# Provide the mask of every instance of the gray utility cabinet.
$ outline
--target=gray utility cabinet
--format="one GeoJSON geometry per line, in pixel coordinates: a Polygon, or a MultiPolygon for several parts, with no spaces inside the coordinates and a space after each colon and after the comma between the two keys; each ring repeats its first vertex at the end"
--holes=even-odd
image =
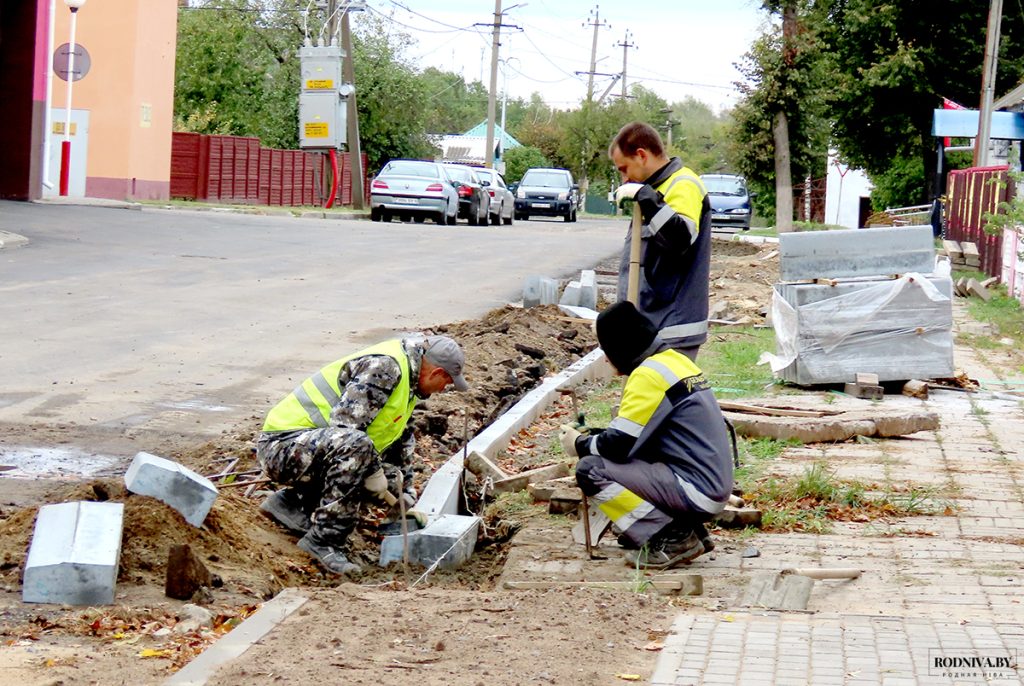
{"type": "Polygon", "coordinates": [[[783,380],[801,385],[853,382],[858,372],[876,373],[881,381],[950,377],[954,374],[952,332],[952,281],[948,275],[933,273],[935,261],[931,226],[875,229],[842,230],[785,234],[780,237],[780,273],[791,278],[774,285],[772,315],[776,336],[776,354],[771,361],[774,373],[783,380]]]}

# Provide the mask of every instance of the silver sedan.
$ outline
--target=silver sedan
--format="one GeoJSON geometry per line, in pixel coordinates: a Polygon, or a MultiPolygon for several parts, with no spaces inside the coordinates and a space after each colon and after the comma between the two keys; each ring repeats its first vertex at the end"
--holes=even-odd
{"type": "Polygon", "coordinates": [[[479,168],[475,170],[480,178],[484,181],[491,198],[490,213],[490,222],[495,225],[503,222],[506,225],[512,225],[513,219],[515,196],[508,188],[501,174],[490,168],[479,168]]]}
{"type": "Polygon", "coordinates": [[[389,222],[395,216],[405,220],[412,219],[419,223],[428,218],[435,220],[439,224],[455,225],[459,200],[456,190],[442,166],[438,163],[418,160],[390,160],[371,183],[371,220],[389,222]]]}

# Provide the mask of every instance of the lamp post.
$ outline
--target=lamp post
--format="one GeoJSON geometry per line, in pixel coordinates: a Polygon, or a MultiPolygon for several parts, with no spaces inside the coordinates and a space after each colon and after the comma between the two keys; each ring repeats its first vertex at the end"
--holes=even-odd
{"type": "Polygon", "coordinates": [[[61,151],[61,166],[60,171],[59,194],[63,196],[68,196],[69,175],[71,144],[70,138],[71,126],[72,91],[75,78],[75,56],[76,44],[75,40],[76,32],[77,11],[85,4],[86,0],[63,0],[71,11],[68,65],[68,70],[64,135],[61,151]]]}

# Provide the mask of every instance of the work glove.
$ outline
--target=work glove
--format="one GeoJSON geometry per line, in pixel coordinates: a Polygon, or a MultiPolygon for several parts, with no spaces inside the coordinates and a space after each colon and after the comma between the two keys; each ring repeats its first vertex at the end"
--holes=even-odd
{"type": "Polygon", "coordinates": [[[387,503],[388,505],[393,506],[397,503],[397,499],[388,491],[388,482],[385,474],[382,468],[378,468],[375,472],[365,479],[363,483],[364,488],[379,499],[387,503]]]}
{"type": "Polygon", "coordinates": [[[637,194],[644,185],[644,184],[631,182],[622,184],[615,192],[615,204],[620,207],[622,206],[625,201],[635,199],[637,194]]]}
{"type": "Polygon", "coordinates": [[[576,439],[583,434],[568,423],[560,426],[559,439],[564,452],[571,457],[580,457],[576,448],[576,439]]]}

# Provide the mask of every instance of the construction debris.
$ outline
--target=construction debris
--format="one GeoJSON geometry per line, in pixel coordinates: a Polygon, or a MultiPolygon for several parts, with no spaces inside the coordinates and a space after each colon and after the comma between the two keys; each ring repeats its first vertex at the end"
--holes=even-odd
{"type": "Polygon", "coordinates": [[[760,528],[762,524],[762,512],[754,508],[735,508],[728,505],[723,511],[716,516],[714,521],[720,526],[724,528],[742,528],[751,527],[760,528]]]}
{"type": "Polygon", "coordinates": [[[928,390],[928,383],[920,380],[912,379],[905,384],[902,390],[903,395],[927,400],[929,395],[928,390]]]}

